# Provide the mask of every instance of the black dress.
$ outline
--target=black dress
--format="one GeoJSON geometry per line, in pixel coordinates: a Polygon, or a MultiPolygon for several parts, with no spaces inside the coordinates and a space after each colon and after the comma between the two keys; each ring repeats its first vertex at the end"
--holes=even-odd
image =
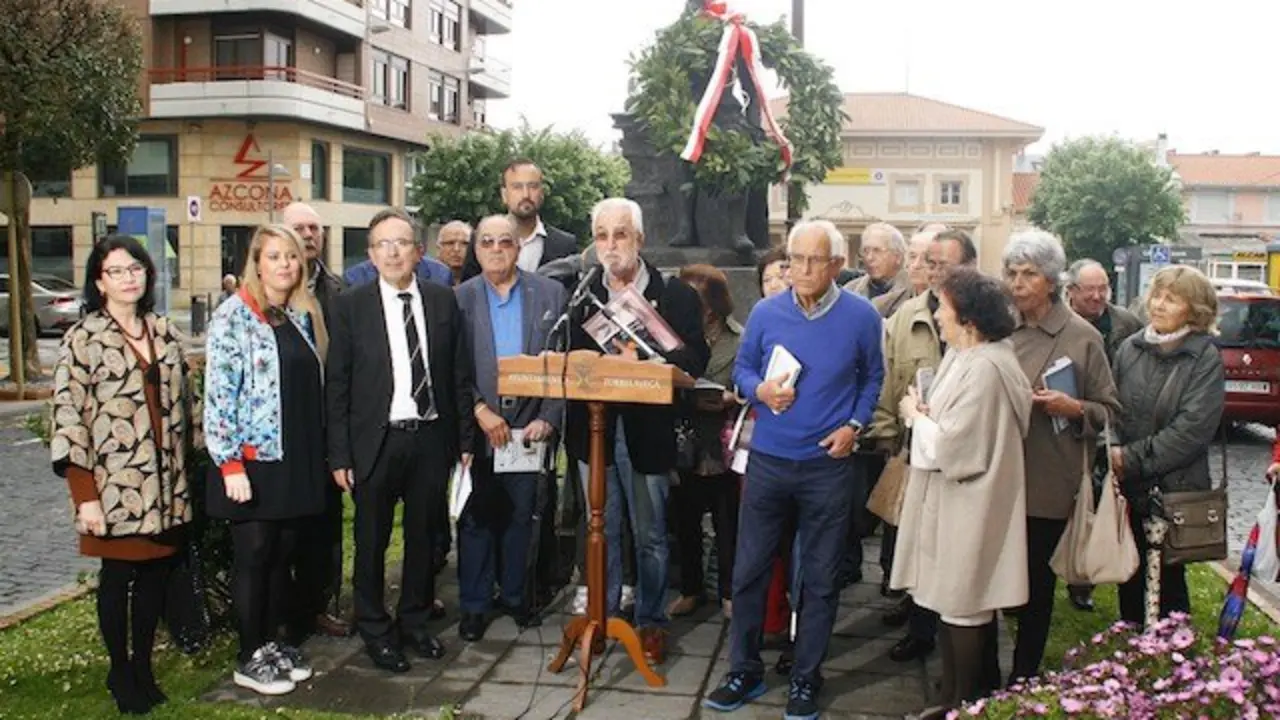
{"type": "Polygon", "coordinates": [[[283,460],[272,462],[245,460],[244,464],[252,489],[250,502],[239,504],[226,498],[225,485],[218,467],[211,468],[206,493],[209,515],[234,521],[257,520],[284,520],[320,514],[326,505],[325,490],[329,481],[325,461],[325,439],[323,425],[323,393],[319,360],[295,325],[287,320],[274,328],[279,358],[283,460]]]}

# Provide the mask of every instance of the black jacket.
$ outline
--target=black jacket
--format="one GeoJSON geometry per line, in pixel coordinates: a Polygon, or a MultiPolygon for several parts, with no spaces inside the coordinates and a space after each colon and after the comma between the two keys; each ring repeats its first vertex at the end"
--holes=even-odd
{"type": "MultiPolygon", "coordinates": [[[[617,414],[622,414],[631,463],[635,470],[647,474],[665,473],[674,469],[676,460],[675,421],[682,411],[678,400],[675,405],[609,404],[606,413],[606,463],[612,466],[617,414]]],[[[701,301],[696,291],[678,278],[664,278],[657,268],[644,261],[651,278],[644,294],[684,343],[682,348],[665,356],[666,360],[696,378],[703,375],[710,356],[703,329],[701,301]]],[[[589,462],[589,421],[586,402],[570,402],[565,435],[568,456],[575,461],[589,462]]],[[[586,309],[575,312],[571,324],[571,349],[588,349],[600,351],[600,346],[582,329],[583,322],[599,311],[588,303],[586,309]]],[[[600,273],[591,285],[591,292],[604,304],[608,296],[600,273]]]]}
{"type": "MultiPolygon", "coordinates": [[[[393,373],[379,282],[354,287],[332,301],[329,318],[330,343],[327,360],[326,393],[330,468],[354,468],[357,483],[368,477],[382,446],[388,425],[393,388],[393,373]]],[[[446,450],[450,458],[459,457],[461,448],[472,449],[475,432],[472,392],[474,385],[473,357],[465,339],[464,320],[452,289],[417,280],[423,301],[430,371],[439,421],[448,429],[446,450]]]]}
{"type": "Polygon", "coordinates": [[[343,281],[335,275],[321,262],[315,262],[310,270],[315,283],[314,293],[326,323],[327,328],[332,302],[345,288],[343,281]]]}
{"type": "MultiPolygon", "coordinates": [[[[577,241],[573,235],[550,225],[544,224],[546,235],[544,240],[542,256],[539,263],[539,267],[552,261],[560,259],[579,252],[577,241]]],[[[469,243],[460,283],[482,273],[475,252],[475,244],[474,239],[469,243]]]]}

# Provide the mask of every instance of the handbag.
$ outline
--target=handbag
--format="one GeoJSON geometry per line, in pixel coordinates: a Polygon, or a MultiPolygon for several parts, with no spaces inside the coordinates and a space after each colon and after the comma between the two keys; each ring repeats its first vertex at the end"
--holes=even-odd
{"type": "Polygon", "coordinates": [[[888,459],[880,476],[873,488],[866,504],[867,509],[890,525],[898,526],[904,500],[908,477],[905,452],[893,455],[888,459]]]}
{"type": "Polygon", "coordinates": [[[198,537],[185,540],[172,569],[167,584],[164,611],[165,625],[176,646],[185,654],[194,655],[206,647],[211,636],[211,620],[203,578],[203,566],[198,537]]]}
{"type": "Polygon", "coordinates": [[[1086,447],[1082,448],[1084,458],[1082,478],[1073,513],[1050,560],[1050,568],[1069,585],[1119,584],[1130,580],[1139,569],[1140,557],[1130,524],[1127,500],[1120,491],[1110,461],[1110,422],[1103,434],[1107,439],[1107,463],[1095,510],[1094,475],[1086,447]]]}

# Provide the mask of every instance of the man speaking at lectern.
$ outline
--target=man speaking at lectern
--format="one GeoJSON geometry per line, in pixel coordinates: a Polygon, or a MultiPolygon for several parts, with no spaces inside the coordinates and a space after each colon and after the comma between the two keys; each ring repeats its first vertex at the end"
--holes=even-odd
{"type": "MultiPolygon", "coordinates": [[[[637,581],[635,600],[635,621],[646,656],[654,664],[665,660],[666,597],[668,560],[666,512],[670,473],[676,468],[675,423],[681,411],[678,404],[670,406],[629,404],[606,405],[606,484],[605,531],[607,546],[605,613],[617,616],[621,597],[622,573],[622,516],[625,505],[635,538],[637,581]]],[[[593,208],[591,220],[595,251],[603,270],[588,271],[588,292],[604,305],[631,286],[652,305],[684,344],[662,358],[696,378],[703,374],[710,355],[703,332],[701,302],[695,290],[677,278],[664,278],[659,270],[639,256],[644,240],[642,212],[636,202],[623,198],[607,198],[593,208]]],[[[589,482],[589,420],[585,402],[570,402],[566,434],[567,451],[571,460],[578,462],[584,486],[589,482]]],[[[582,309],[574,312],[571,328],[571,349],[602,350],[582,326],[600,310],[588,300],[582,309]]]]}
{"type": "Polygon", "coordinates": [[[501,590],[502,611],[511,616],[519,628],[529,624],[529,614],[524,595],[539,473],[522,468],[517,473],[497,464],[497,450],[522,451],[556,446],[551,440],[562,419],[563,400],[498,397],[498,359],[521,354],[535,356],[547,349],[548,333],[565,306],[565,289],[561,284],[517,268],[518,248],[514,223],[505,215],[492,215],[481,220],[471,242],[482,273],[462,283],[455,291],[464,319],[464,331],[475,362],[474,415],[482,434],[477,432],[473,466],[473,493],[458,521],[458,569],[461,614],[458,634],[469,643],[483,638],[496,580],[501,590]]]}

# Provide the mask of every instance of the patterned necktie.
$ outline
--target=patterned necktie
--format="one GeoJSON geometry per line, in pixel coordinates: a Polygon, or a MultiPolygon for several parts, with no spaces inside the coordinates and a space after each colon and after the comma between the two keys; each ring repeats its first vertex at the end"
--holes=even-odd
{"type": "Polygon", "coordinates": [[[424,351],[419,335],[412,308],[412,295],[406,291],[397,295],[402,301],[402,314],[411,370],[411,377],[412,395],[416,402],[420,418],[429,419],[430,404],[430,392],[424,392],[428,385],[426,363],[423,355],[424,351]]]}

